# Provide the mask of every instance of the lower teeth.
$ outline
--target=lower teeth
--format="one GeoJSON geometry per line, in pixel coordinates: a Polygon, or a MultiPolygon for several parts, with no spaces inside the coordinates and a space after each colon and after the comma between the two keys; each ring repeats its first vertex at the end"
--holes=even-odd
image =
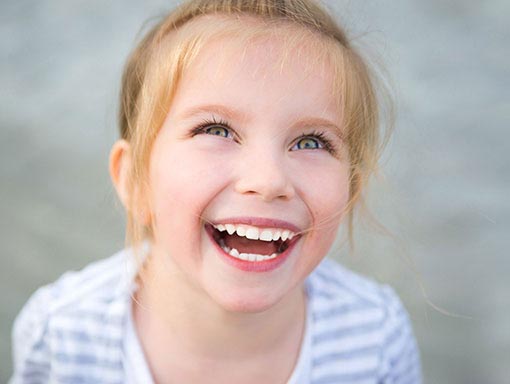
{"type": "Polygon", "coordinates": [[[278,253],[274,253],[271,255],[263,255],[247,253],[239,253],[236,248],[231,248],[225,245],[224,241],[221,238],[220,243],[221,248],[228,254],[233,257],[242,260],[256,262],[269,260],[277,257],[278,253]]]}

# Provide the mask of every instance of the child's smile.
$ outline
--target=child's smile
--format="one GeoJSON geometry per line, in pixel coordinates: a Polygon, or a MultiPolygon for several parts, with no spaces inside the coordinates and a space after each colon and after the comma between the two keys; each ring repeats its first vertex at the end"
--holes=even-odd
{"type": "Polygon", "coordinates": [[[225,260],[233,266],[242,270],[256,272],[267,272],[278,267],[283,262],[295,243],[297,242],[300,236],[298,228],[289,223],[283,222],[277,222],[273,220],[250,218],[227,220],[217,224],[206,224],[206,229],[211,238],[220,248],[225,257],[225,260]]]}
{"type": "Polygon", "coordinates": [[[349,197],[349,167],[348,154],[341,136],[341,114],[333,97],[331,71],[327,63],[307,61],[307,53],[316,48],[301,44],[289,49],[283,41],[256,40],[247,50],[235,40],[225,39],[208,43],[182,77],[165,122],[153,145],[150,167],[150,201],[154,222],[154,243],[153,256],[170,269],[168,289],[181,289],[183,284],[193,287],[229,310],[258,311],[273,305],[298,286],[322,259],[330,248],[349,197]],[[285,56],[285,69],[277,63],[285,56]]]}

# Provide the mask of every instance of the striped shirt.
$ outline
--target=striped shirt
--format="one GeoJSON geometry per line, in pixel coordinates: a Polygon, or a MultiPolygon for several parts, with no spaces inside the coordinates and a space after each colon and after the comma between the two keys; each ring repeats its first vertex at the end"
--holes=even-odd
{"type": "MultiPolygon", "coordinates": [[[[134,258],[130,251],[123,250],[109,258],[93,263],[80,272],[68,272],[55,282],[36,291],[19,314],[14,324],[13,337],[14,372],[10,383],[124,383],[149,384],[153,382],[133,325],[131,314],[131,296],[135,288],[134,279],[136,272],[134,258]]],[[[366,383],[405,384],[421,383],[421,371],[418,351],[407,313],[391,288],[379,285],[348,270],[331,260],[325,258],[305,281],[307,296],[307,321],[299,358],[288,384],[366,383]]]]}

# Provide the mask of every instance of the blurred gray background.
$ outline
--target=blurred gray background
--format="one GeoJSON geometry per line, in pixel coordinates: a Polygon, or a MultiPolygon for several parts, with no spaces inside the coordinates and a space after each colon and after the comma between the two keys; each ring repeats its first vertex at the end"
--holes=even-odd
{"type": "MultiPolygon", "coordinates": [[[[358,232],[355,253],[347,254],[345,247],[334,255],[342,262],[380,281],[394,285],[410,312],[421,350],[426,383],[510,383],[510,263],[509,254],[510,210],[509,124],[510,110],[510,4],[508,0],[361,1],[326,1],[369,56],[382,59],[395,84],[399,112],[396,130],[383,158],[384,177],[374,183],[370,199],[372,211],[390,232],[389,236],[364,224],[358,232]],[[453,314],[442,314],[435,305],[453,314]]],[[[12,320],[36,287],[51,282],[68,269],[78,269],[121,248],[124,240],[123,214],[113,192],[107,171],[108,150],[118,135],[115,118],[121,67],[144,20],[171,8],[175,1],[93,0],[1,0],[0,5],[0,212],[2,253],[0,265],[0,383],[11,375],[10,334],[12,320]]]]}

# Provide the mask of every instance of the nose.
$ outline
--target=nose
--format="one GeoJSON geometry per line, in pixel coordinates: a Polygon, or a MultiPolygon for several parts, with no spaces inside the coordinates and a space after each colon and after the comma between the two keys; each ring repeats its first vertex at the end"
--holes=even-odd
{"type": "Polygon", "coordinates": [[[295,195],[295,190],[289,174],[286,169],[284,156],[278,156],[267,151],[252,151],[250,155],[245,156],[238,163],[237,171],[238,175],[235,185],[236,192],[243,194],[255,195],[259,196],[265,201],[271,201],[277,199],[289,200],[295,195]]]}

